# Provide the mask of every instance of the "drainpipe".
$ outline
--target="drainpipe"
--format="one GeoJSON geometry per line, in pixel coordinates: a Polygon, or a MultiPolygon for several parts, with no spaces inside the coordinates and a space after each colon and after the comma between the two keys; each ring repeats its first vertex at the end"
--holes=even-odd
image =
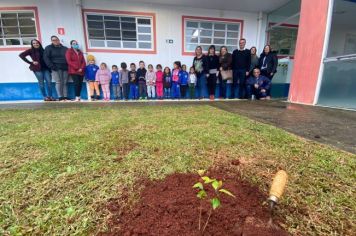
{"type": "MultiPolygon", "coordinates": [[[[81,43],[82,47],[82,51],[85,57],[87,55],[86,48],[86,39],[85,37],[83,23],[84,25],[82,14],[82,0],[75,0],[76,10],[76,16],[78,20],[75,22],[78,22],[77,29],[78,27],[78,32],[80,32],[80,39],[78,39],[81,43]]],[[[91,101],[90,92],[90,88],[88,83],[86,83],[87,93],[88,100],[91,101]]]]}
{"type": "Polygon", "coordinates": [[[261,10],[258,15],[258,20],[257,18],[258,24],[257,32],[256,43],[256,47],[258,51],[260,48],[261,34],[262,28],[263,14],[261,10]]]}

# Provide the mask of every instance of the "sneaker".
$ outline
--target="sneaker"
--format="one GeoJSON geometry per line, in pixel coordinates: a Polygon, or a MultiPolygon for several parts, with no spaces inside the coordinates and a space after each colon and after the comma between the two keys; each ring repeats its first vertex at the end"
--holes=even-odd
{"type": "Polygon", "coordinates": [[[47,101],[51,101],[50,97],[46,97],[45,96],[44,101],[49,102],[47,101]]]}
{"type": "Polygon", "coordinates": [[[75,102],[80,102],[81,101],[80,97],[76,97],[75,100],[75,102]]]}

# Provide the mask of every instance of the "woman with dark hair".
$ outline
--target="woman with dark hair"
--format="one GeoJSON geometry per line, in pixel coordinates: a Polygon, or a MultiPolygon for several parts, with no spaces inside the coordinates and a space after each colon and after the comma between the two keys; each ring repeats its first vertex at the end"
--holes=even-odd
{"type": "Polygon", "coordinates": [[[219,64],[219,58],[216,54],[216,50],[214,45],[211,45],[208,50],[208,67],[209,69],[208,86],[210,100],[214,100],[215,99],[215,95],[216,83],[218,74],[219,64]]]}
{"type": "Polygon", "coordinates": [[[219,67],[221,81],[220,86],[221,84],[222,97],[226,98],[230,98],[231,96],[231,92],[233,80],[232,61],[232,56],[228,51],[227,47],[225,46],[220,47],[219,61],[220,69],[219,67]]]}
{"type": "Polygon", "coordinates": [[[69,98],[67,97],[68,93],[67,91],[68,73],[68,66],[65,55],[68,47],[63,46],[57,36],[51,36],[51,44],[46,47],[44,53],[44,60],[47,65],[52,71],[52,76],[56,83],[56,90],[60,101],[65,101],[69,98]]]}
{"type": "Polygon", "coordinates": [[[271,87],[272,85],[272,81],[273,77],[277,71],[278,62],[278,58],[275,52],[272,52],[271,46],[270,45],[266,45],[264,48],[263,54],[262,52],[259,59],[259,67],[261,71],[261,75],[262,75],[268,78],[271,82],[271,84],[267,92],[267,96],[270,96],[271,87]]]}
{"type": "Polygon", "coordinates": [[[264,48],[264,50],[261,54],[259,60],[259,66],[261,70],[261,75],[265,76],[271,80],[277,71],[278,59],[276,53],[272,52],[271,46],[270,45],[266,45],[264,48]]]}
{"type": "Polygon", "coordinates": [[[52,98],[52,79],[49,68],[47,66],[43,58],[44,50],[41,44],[37,39],[33,39],[32,41],[31,39],[31,48],[21,53],[19,56],[21,59],[30,65],[29,67],[30,69],[35,75],[38,81],[39,87],[41,92],[44,99],[44,101],[52,101],[56,100],[52,98]],[[28,55],[31,59],[31,61],[27,59],[28,55]],[[45,80],[46,82],[46,89],[45,86],[45,80]],[[47,88],[47,93],[46,91],[47,88]]]}
{"type": "Polygon", "coordinates": [[[205,98],[205,94],[206,88],[207,78],[209,75],[209,70],[208,61],[207,57],[203,54],[201,46],[197,46],[195,50],[195,56],[193,60],[193,66],[195,70],[197,78],[197,82],[196,86],[198,91],[198,98],[201,99],[205,98]]]}
{"type": "Polygon", "coordinates": [[[68,66],[68,73],[71,77],[74,83],[75,93],[75,97],[76,95],[75,101],[80,101],[80,96],[82,88],[83,78],[85,73],[86,63],[83,54],[79,48],[79,43],[75,40],[70,41],[71,48],[67,50],[65,55],[68,66]]]}

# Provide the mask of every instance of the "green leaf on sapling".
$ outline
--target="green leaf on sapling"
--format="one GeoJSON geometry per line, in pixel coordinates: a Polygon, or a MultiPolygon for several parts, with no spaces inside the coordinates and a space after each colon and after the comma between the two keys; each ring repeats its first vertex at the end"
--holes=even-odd
{"type": "Polygon", "coordinates": [[[203,176],[205,172],[205,170],[198,170],[198,172],[199,176],[203,176]]]}
{"type": "Polygon", "coordinates": [[[218,198],[214,198],[210,200],[212,201],[211,202],[213,210],[214,210],[220,206],[221,204],[219,199],[218,198]]]}
{"type": "Polygon", "coordinates": [[[230,196],[235,198],[235,196],[229,191],[225,189],[221,189],[218,191],[226,194],[230,196]]]}
{"type": "Polygon", "coordinates": [[[197,195],[198,198],[201,199],[205,199],[203,198],[207,197],[207,195],[205,191],[204,190],[200,190],[197,195]]]}
{"type": "Polygon", "coordinates": [[[194,187],[192,188],[198,188],[202,190],[204,189],[203,184],[199,182],[198,182],[192,186],[194,187]]]}
{"type": "Polygon", "coordinates": [[[212,185],[212,187],[216,190],[218,190],[219,186],[219,182],[216,180],[214,180],[211,185],[212,185]]]}
{"type": "Polygon", "coordinates": [[[205,184],[208,184],[214,181],[215,181],[215,179],[211,179],[207,176],[202,176],[204,177],[200,177],[203,179],[205,184]]]}

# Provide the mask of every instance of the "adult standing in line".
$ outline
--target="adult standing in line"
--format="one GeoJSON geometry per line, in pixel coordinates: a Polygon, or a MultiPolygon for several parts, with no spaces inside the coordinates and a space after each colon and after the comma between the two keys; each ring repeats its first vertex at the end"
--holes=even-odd
{"type": "Polygon", "coordinates": [[[254,69],[259,67],[259,57],[257,55],[257,51],[256,47],[252,46],[254,47],[251,47],[250,51],[251,55],[251,60],[250,71],[250,75],[252,75],[254,69]]]}
{"type": "Polygon", "coordinates": [[[251,62],[251,55],[250,50],[249,50],[245,48],[246,44],[246,39],[243,38],[239,40],[239,49],[234,50],[232,56],[233,78],[233,93],[232,97],[234,98],[238,98],[242,99],[245,98],[246,91],[245,90],[246,77],[250,76],[249,75],[251,62]],[[235,94],[237,89],[239,93],[235,94]]]}
{"type": "MultiPolygon", "coordinates": [[[[274,76],[277,71],[278,62],[278,58],[275,52],[272,52],[271,46],[270,45],[266,45],[264,48],[264,49],[260,56],[259,61],[259,67],[261,71],[261,75],[262,75],[268,78],[271,82],[272,84],[272,80],[274,76]]],[[[270,96],[270,94],[271,86],[270,86],[267,92],[267,95],[270,96]]]]}
{"type": "Polygon", "coordinates": [[[52,79],[50,71],[43,59],[44,50],[41,44],[37,39],[33,39],[32,41],[31,39],[31,48],[21,53],[19,56],[21,59],[30,65],[29,68],[35,75],[38,81],[38,84],[41,92],[44,99],[44,101],[52,101],[56,100],[52,98],[52,79]],[[31,59],[31,61],[27,59],[28,55],[31,59]],[[45,81],[46,83],[46,89],[45,86],[45,81]],[[46,91],[47,88],[47,93],[46,91]]]}
{"type": "Polygon", "coordinates": [[[74,83],[75,95],[76,96],[75,101],[79,102],[81,97],[81,93],[83,81],[83,78],[85,73],[86,63],[83,54],[79,48],[79,43],[75,40],[70,41],[71,48],[67,50],[65,55],[68,66],[68,73],[71,77],[74,83]]]}
{"type": "Polygon", "coordinates": [[[204,94],[206,90],[207,79],[209,76],[209,68],[208,61],[207,57],[203,54],[201,46],[197,46],[195,50],[195,56],[193,60],[193,66],[195,70],[197,78],[197,83],[198,97],[199,99],[203,99],[205,98],[205,94],[204,94]]]}
{"type": "Polygon", "coordinates": [[[232,56],[228,51],[227,47],[223,45],[220,49],[219,59],[221,83],[223,96],[226,100],[226,98],[230,98],[231,94],[231,86],[233,82],[232,62],[232,56]]]}
{"type": "Polygon", "coordinates": [[[68,66],[65,55],[66,55],[67,47],[63,46],[60,42],[59,38],[56,36],[51,36],[51,44],[46,47],[44,53],[44,60],[49,68],[52,70],[52,76],[56,83],[56,90],[60,101],[64,101],[68,100],[67,94],[68,70],[68,66]]]}
{"type": "Polygon", "coordinates": [[[215,94],[217,78],[218,74],[219,64],[219,58],[216,54],[216,50],[214,45],[211,45],[208,50],[208,65],[209,69],[208,86],[210,100],[214,100],[215,98],[215,94]]]}

